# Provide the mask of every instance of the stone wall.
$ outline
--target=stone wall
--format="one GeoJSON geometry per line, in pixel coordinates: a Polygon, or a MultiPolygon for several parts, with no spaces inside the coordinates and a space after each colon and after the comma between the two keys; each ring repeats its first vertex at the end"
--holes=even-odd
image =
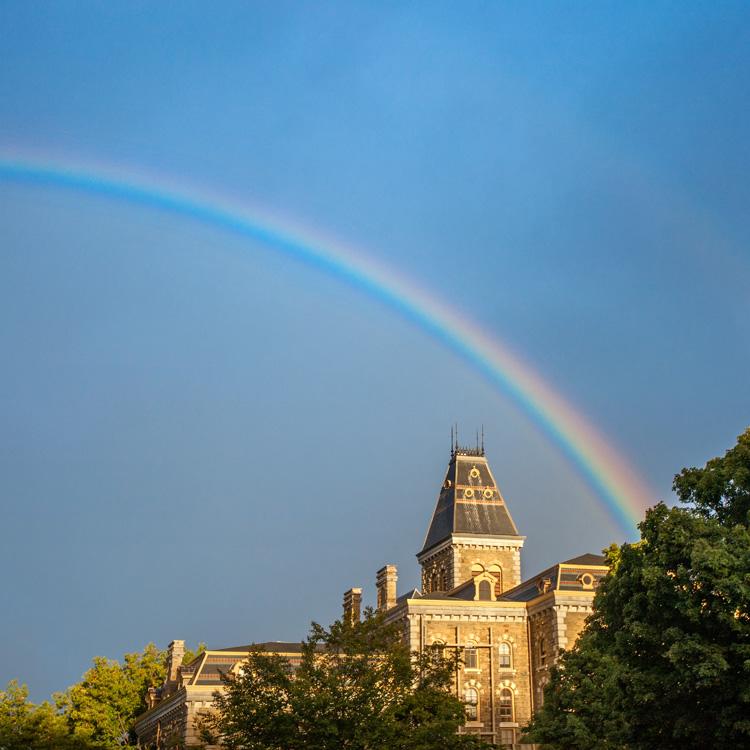
{"type": "Polygon", "coordinates": [[[507,613],[488,610],[485,617],[477,613],[463,615],[442,613],[409,616],[409,630],[412,647],[426,647],[440,643],[449,649],[458,649],[464,663],[457,672],[454,685],[457,697],[466,701],[468,691],[475,691],[478,699],[478,716],[476,721],[468,721],[463,731],[480,735],[488,741],[498,743],[511,735],[516,741],[522,727],[529,721],[532,712],[531,689],[531,676],[529,670],[528,635],[525,613],[521,610],[507,613]],[[501,644],[507,644],[510,649],[511,662],[508,666],[501,664],[501,644]],[[503,715],[509,708],[502,705],[503,696],[512,696],[511,716],[503,715]]]}
{"type": "Polygon", "coordinates": [[[437,591],[448,591],[470,579],[476,570],[472,570],[476,565],[498,577],[492,568],[497,565],[501,571],[501,584],[496,592],[499,594],[521,583],[520,546],[511,545],[483,544],[478,542],[452,544],[439,549],[434,555],[425,557],[422,563],[422,591],[429,593],[437,591]]]}

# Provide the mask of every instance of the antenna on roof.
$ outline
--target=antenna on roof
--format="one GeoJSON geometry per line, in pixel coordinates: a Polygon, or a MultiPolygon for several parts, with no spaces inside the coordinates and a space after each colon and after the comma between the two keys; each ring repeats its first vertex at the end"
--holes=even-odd
{"type": "Polygon", "coordinates": [[[483,456],[485,454],[484,437],[484,426],[482,423],[481,428],[481,450],[483,456]]]}
{"type": "Polygon", "coordinates": [[[458,426],[456,422],[455,427],[455,448],[457,452],[458,450],[458,440],[459,442],[458,433],[458,426]]]}
{"type": "Polygon", "coordinates": [[[451,453],[452,455],[455,449],[454,446],[454,428],[452,424],[451,426],[451,453]]]}
{"type": "Polygon", "coordinates": [[[476,429],[475,441],[476,451],[479,452],[479,431],[480,430],[476,429]]]}

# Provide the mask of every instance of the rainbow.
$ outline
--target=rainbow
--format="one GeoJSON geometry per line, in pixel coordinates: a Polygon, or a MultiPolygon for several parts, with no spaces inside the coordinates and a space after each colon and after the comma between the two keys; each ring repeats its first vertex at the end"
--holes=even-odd
{"type": "Polygon", "coordinates": [[[655,496],[634,469],[593,426],[537,373],[506,345],[480,329],[476,323],[397,273],[354,249],[310,231],[286,230],[278,220],[235,206],[225,198],[203,196],[191,190],[187,192],[163,178],[123,176],[123,171],[0,155],[0,179],[8,182],[60,188],[98,195],[185,217],[209,226],[257,241],[359,289],[396,311],[460,356],[496,388],[508,395],[559,448],[600,498],[611,516],[626,535],[630,536],[655,496]]]}

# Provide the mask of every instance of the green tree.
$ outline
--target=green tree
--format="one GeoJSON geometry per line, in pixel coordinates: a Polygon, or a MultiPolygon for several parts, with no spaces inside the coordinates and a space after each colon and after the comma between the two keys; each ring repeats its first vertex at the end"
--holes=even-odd
{"type": "Polygon", "coordinates": [[[65,718],[48,702],[36,705],[28,700],[28,691],[26,686],[21,686],[15,681],[11,681],[4,691],[0,691],[0,750],[87,750],[92,747],[88,742],[72,736],[65,718]]]}
{"type": "Polygon", "coordinates": [[[410,653],[397,626],[385,624],[382,615],[367,611],[361,623],[337,622],[327,629],[313,623],[296,671],[285,658],[253,648],[239,673],[226,676],[225,690],[215,695],[215,711],[200,723],[206,742],[220,741],[230,750],[368,750],[372,749],[417,750],[476,748],[485,746],[474,737],[456,734],[465,719],[464,706],[451,692],[458,657],[432,650],[422,655],[410,653]]]}
{"type": "Polygon", "coordinates": [[[93,666],[84,675],[82,681],[73,686],[64,694],[58,696],[58,702],[65,714],[74,735],[81,739],[107,747],[116,747],[128,743],[135,718],[145,710],[145,696],[149,687],[160,685],[165,678],[165,654],[152,644],[148,644],[141,652],[125,654],[122,663],[102,657],[95,657],[93,666]]]}
{"type": "Polygon", "coordinates": [[[551,748],[707,749],[723,747],[750,748],[750,529],[748,510],[750,466],[750,429],[724,457],[710,460],[703,469],[687,468],[675,477],[674,489],[689,508],[668,508],[661,503],[649,511],[640,526],[641,542],[610,550],[611,569],[595,596],[592,616],[574,647],[560,658],[545,692],[544,704],[527,729],[527,739],[551,748]]]}
{"type": "Polygon", "coordinates": [[[675,477],[673,487],[682,502],[692,505],[697,513],[707,518],[713,518],[726,526],[742,525],[746,527],[750,524],[750,427],[738,439],[737,445],[727,451],[724,457],[718,457],[708,461],[704,468],[685,468],[675,477]]]}

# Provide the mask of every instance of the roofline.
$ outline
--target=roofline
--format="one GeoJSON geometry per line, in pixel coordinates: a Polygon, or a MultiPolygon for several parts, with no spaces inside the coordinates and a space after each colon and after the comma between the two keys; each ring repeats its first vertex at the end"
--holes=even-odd
{"type": "Polygon", "coordinates": [[[496,535],[474,534],[463,532],[459,534],[452,533],[447,538],[435,543],[429,547],[422,549],[416,556],[419,563],[422,557],[431,552],[435,552],[443,546],[447,546],[455,541],[460,544],[460,540],[486,540],[487,544],[492,545],[495,540],[515,540],[521,543],[514,546],[522,547],[527,537],[524,535],[496,535]]]}

